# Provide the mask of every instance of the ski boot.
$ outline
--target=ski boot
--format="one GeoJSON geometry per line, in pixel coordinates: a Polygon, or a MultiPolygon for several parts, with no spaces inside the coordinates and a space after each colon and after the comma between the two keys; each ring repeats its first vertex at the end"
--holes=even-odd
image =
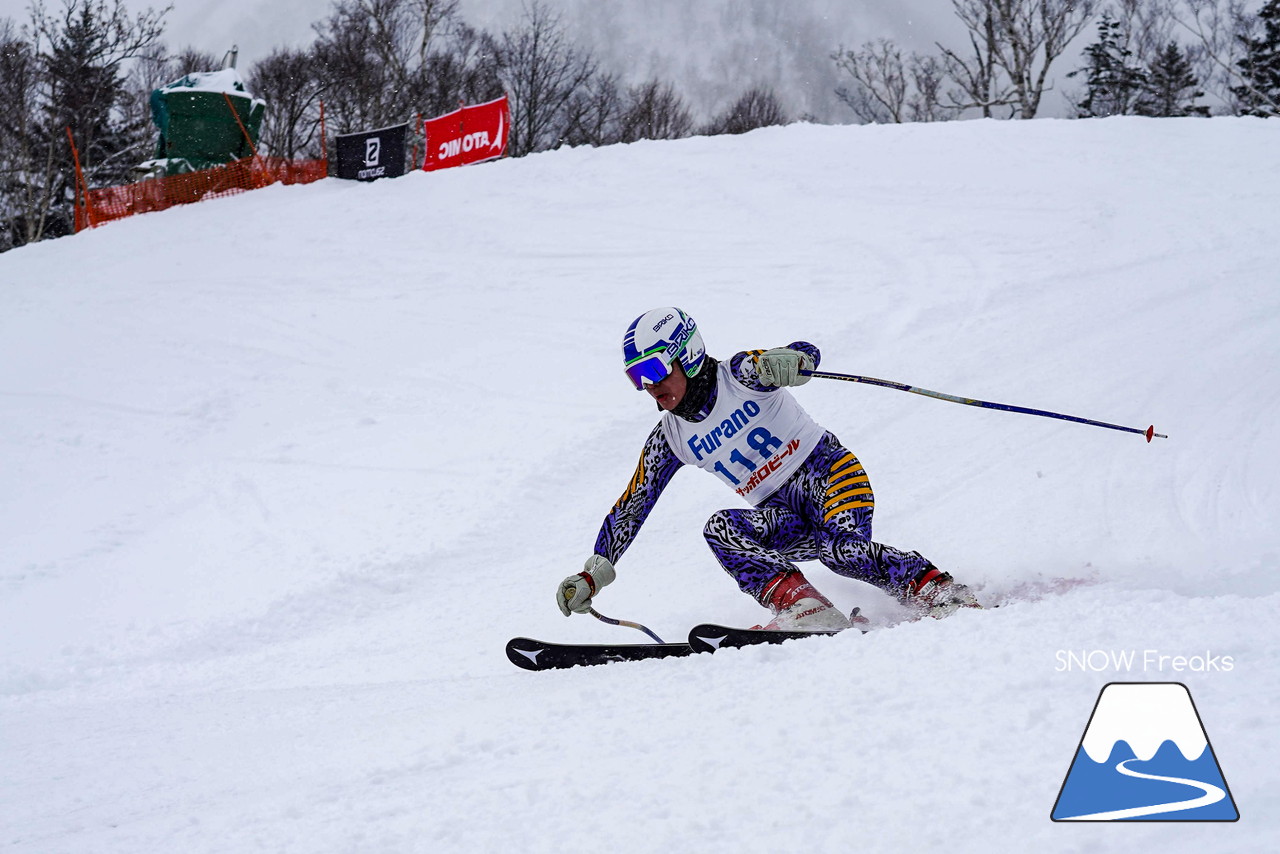
{"type": "Polygon", "coordinates": [[[774,619],[765,625],[752,627],[758,629],[777,629],[795,631],[836,631],[851,628],[852,622],[824,596],[811,585],[799,571],[791,571],[778,574],[767,584],[759,600],[774,612],[774,619]]]}
{"type": "Polygon", "coordinates": [[[980,608],[981,606],[972,592],[967,586],[955,582],[951,575],[926,562],[925,567],[908,583],[905,595],[901,597],[904,604],[919,612],[921,617],[928,616],[938,619],[948,616],[963,607],[980,608]]]}

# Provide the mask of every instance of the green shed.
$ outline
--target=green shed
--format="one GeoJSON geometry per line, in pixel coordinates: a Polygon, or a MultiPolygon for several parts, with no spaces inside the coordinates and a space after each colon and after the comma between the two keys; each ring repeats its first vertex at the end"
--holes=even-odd
{"type": "Polygon", "coordinates": [[[150,100],[153,119],[160,131],[155,159],[139,165],[138,170],[154,175],[173,175],[205,169],[253,155],[265,111],[265,102],[253,97],[247,92],[237,70],[233,67],[214,72],[192,73],[151,92],[150,100]],[[252,144],[245,137],[246,131],[252,144]]]}

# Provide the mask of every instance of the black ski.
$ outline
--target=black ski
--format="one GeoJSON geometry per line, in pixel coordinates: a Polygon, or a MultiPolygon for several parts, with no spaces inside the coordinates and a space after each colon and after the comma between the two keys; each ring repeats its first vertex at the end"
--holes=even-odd
{"type": "Polygon", "coordinates": [[[513,664],[526,670],[537,671],[660,658],[692,655],[693,650],[688,643],[677,643],[609,644],[605,645],[585,644],[557,644],[529,638],[517,637],[509,641],[506,646],[507,657],[513,664]]]}
{"type": "Polygon", "coordinates": [[[785,630],[736,628],[713,624],[700,624],[691,630],[689,636],[689,645],[695,653],[713,652],[719,649],[740,647],[761,644],[775,644],[787,641],[818,636],[830,636],[840,633],[836,631],[795,631],[785,630]]]}

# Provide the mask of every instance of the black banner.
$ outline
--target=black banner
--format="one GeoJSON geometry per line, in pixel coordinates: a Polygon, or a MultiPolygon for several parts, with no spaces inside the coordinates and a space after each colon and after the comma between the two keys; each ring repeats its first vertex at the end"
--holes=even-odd
{"type": "Polygon", "coordinates": [[[404,174],[407,125],[403,124],[371,131],[336,136],[337,166],[337,177],[346,179],[370,181],[385,177],[398,177],[404,174]]]}

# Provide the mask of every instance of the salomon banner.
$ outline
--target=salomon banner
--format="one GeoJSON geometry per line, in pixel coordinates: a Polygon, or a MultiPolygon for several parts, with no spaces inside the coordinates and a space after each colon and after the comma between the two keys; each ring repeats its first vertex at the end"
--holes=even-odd
{"type": "Polygon", "coordinates": [[[463,107],[453,112],[425,121],[426,155],[422,168],[428,171],[480,162],[502,156],[506,149],[510,119],[507,96],[482,104],[463,107]]]}
{"type": "Polygon", "coordinates": [[[337,166],[337,176],[346,179],[370,181],[386,177],[399,177],[405,173],[405,155],[407,124],[403,124],[371,131],[336,136],[337,166]]]}

